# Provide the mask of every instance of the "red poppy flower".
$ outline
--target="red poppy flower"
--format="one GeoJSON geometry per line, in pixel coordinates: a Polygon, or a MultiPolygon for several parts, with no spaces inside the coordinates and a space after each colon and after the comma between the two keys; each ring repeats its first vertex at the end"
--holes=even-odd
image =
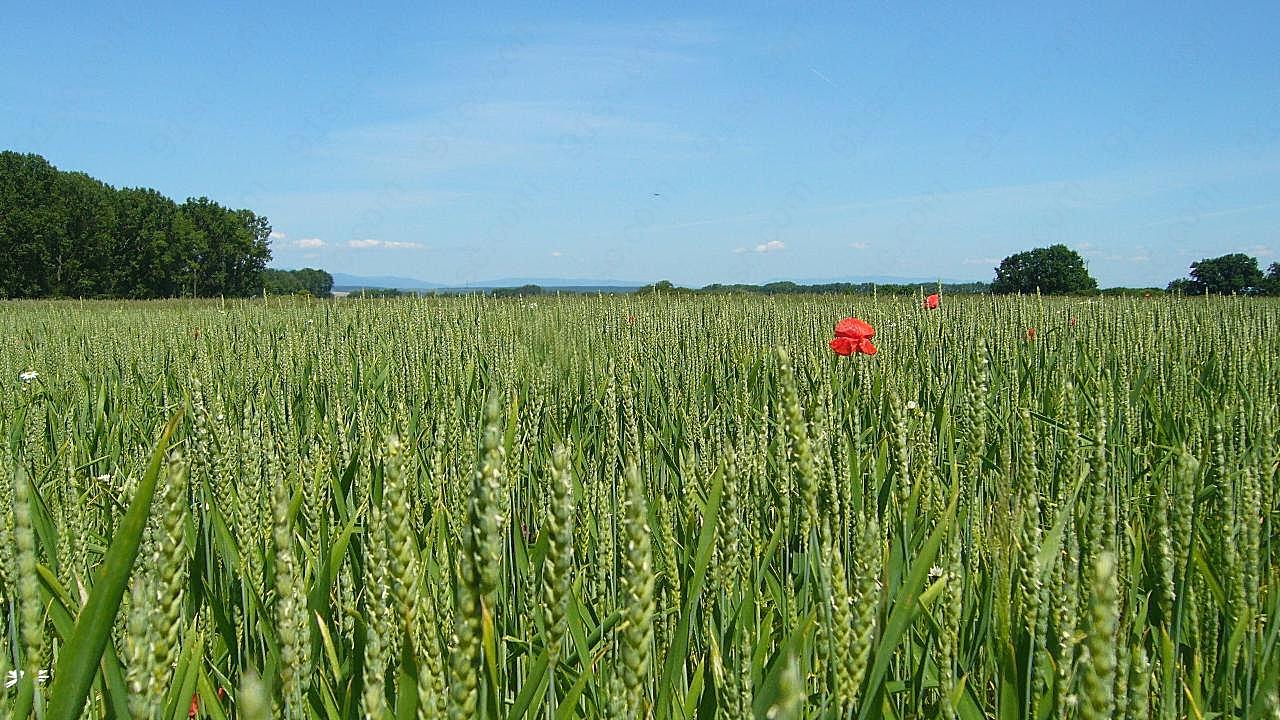
{"type": "Polygon", "coordinates": [[[840,355],[850,355],[855,352],[868,355],[873,355],[877,353],[877,349],[869,339],[875,335],[874,327],[859,318],[845,318],[837,323],[835,327],[835,338],[830,341],[829,345],[833,351],[840,355]]]}
{"type": "Polygon", "coordinates": [[[839,337],[830,341],[829,345],[833,351],[840,355],[845,356],[851,355],[855,352],[870,355],[876,354],[879,351],[869,339],[855,340],[849,338],[839,337]]]}
{"type": "Polygon", "coordinates": [[[871,325],[860,319],[851,317],[840,320],[836,325],[834,332],[837,337],[843,337],[858,340],[874,337],[875,331],[871,325]]]}
{"type": "Polygon", "coordinates": [[[1076,327],[1078,322],[1077,318],[1073,317],[1069,318],[1069,323],[1071,327],[1076,327]]]}
{"type": "Polygon", "coordinates": [[[1033,327],[1029,327],[1026,332],[1026,340],[1034,340],[1036,337],[1036,329],[1033,327]]]}
{"type": "Polygon", "coordinates": [[[939,304],[939,295],[935,293],[927,296],[924,301],[927,309],[933,310],[938,308],[939,304]]]}

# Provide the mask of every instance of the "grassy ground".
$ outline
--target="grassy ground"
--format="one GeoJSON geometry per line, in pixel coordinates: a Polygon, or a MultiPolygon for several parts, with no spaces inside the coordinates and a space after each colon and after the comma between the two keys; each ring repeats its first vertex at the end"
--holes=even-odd
{"type": "Polygon", "coordinates": [[[0,717],[375,717],[956,717],[1051,718],[1275,716],[1280,712],[1280,535],[1280,304],[1258,300],[947,298],[932,312],[915,299],[711,297],[538,298],[536,302],[460,297],[392,301],[0,304],[0,509],[1,611],[6,640],[0,662],[18,681],[0,697],[0,717]],[[835,321],[852,314],[873,324],[878,354],[837,357],[827,346],[835,321]]]}

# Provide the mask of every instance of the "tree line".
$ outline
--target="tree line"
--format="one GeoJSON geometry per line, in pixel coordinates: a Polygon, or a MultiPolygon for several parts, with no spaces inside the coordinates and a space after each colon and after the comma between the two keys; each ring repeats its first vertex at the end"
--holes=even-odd
{"type": "MultiPolygon", "coordinates": [[[[771,295],[818,294],[856,294],[911,295],[919,293],[922,288],[933,291],[939,288],[938,284],[860,283],[839,282],[814,284],[801,284],[789,281],[780,281],[757,285],[753,284],[726,284],[716,283],[697,288],[679,287],[666,279],[637,289],[634,294],[664,293],[669,294],[734,294],[743,293],[771,295]]],[[[989,291],[989,284],[981,282],[940,284],[942,291],[951,294],[981,294],[989,291]]]]}
{"type": "MultiPolygon", "coordinates": [[[[1089,275],[1084,259],[1075,251],[1062,244],[1011,254],[1000,263],[989,291],[994,293],[1093,294],[1097,291],[1097,281],[1089,275]]],[[[1173,280],[1166,288],[1167,292],[1188,295],[1218,294],[1267,295],[1280,295],[1280,263],[1272,263],[1264,274],[1256,258],[1242,253],[1234,253],[1213,258],[1206,258],[1191,264],[1189,277],[1173,280]]],[[[1103,294],[1122,294],[1124,289],[1103,290],[1103,294]]]]}
{"type": "Polygon", "coordinates": [[[1272,262],[1264,275],[1256,258],[1238,252],[1214,258],[1207,258],[1191,264],[1190,277],[1173,280],[1168,287],[1169,291],[1189,295],[1222,294],[1268,295],[1280,296],[1280,263],[1272,262]]]}
{"type": "Polygon", "coordinates": [[[334,279],[328,272],[319,269],[307,268],[296,270],[284,270],[268,268],[263,273],[264,292],[271,295],[303,294],[318,298],[331,298],[334,279]]]}
{"type": "MultiPolygon", "coordinates": [[[[1111,288],[1099,290],[1097,281],[1090,275],[1084,257],[1062,243],[1010,254],[999,263],[991,283],[941,284],[942,291],[949,294],[1008,294],[1012,293],[1056,295],[1123,295],[1159,293],[1159,288],[1111,288]]],[[[1170,282],[1165,291],[1186,295],[1221,294],[1280,295],[1280,263],[1272,263],[1264,274],[1255,258],[1239,252],[1214,258],[1205,258],[1190,265],[1190,277],[1170,282]]],[[[756,293],[772,295],[785,294],[916,294],[923,288],[934,289],[936,285],[903,284],[839,283],[804,285],[791,282],[776,282],[763,285],[715,284],[696,289],[678,287],[667,280],[641,287],[636,293],[756,293]]]]}
{"type": "Polygon", "coordinates": [[[39,155],[0,151],[0,271],[0,298],[73,297],[98,298],[142,298],[244,296],[262,293],[264,269],[271,256],[268,241],[271,227],[267,219],[247,209],[229,209],[205,197],[188,199],[180,205],[152,188],[115,188],[82,172],[60,171],[39,155]]]}

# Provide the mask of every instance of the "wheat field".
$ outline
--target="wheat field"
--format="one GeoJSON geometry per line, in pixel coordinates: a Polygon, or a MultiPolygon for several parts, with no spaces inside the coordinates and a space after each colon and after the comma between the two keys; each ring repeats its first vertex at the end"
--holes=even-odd
{"type": "Polygon", "coordinates": [[[0,303],[0,624],[2,631],[0,718],[983,718],[1280,718],[1280,303],[1255,299],[947,297],[932,311],[919,298],[718,296],[540,297],[535,301],[472,296],[391,300],[0,303]],[[839,357],[827,346],[835,322],[851,315],[874,325],[877,354],[839,357]]]}

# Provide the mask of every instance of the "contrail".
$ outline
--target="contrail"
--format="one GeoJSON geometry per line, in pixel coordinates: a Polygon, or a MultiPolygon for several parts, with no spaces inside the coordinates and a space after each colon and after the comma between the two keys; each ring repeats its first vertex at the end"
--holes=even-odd
{"type": "Polygon", "coordinates": [[[833,81],[813,67],[810,67],[809,70],[818,77],[830,85],[834,88],[836,85],[833,81]]]}

